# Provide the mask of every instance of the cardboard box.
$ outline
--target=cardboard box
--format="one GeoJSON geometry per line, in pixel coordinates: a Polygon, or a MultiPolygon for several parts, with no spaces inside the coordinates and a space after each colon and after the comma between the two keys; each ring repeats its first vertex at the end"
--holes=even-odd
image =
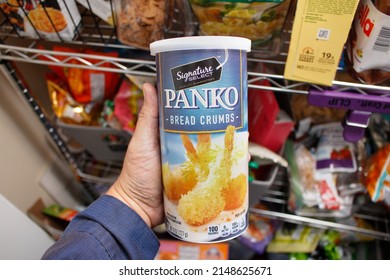
{"type": "Polygon", "coordinates": [[[45,206],[42,200],[38,199],[27,211],[27,215],[38,225],[44,229],[54,240],[58,240],[63,233],[68,224],[68,222],[63,220],[56,219],[48,216],[43,213],[45,206]]]}
{"type": "Polygon", "coordinates": [[[318,84],[327,86],[331,86],[336,74],[340,59],[359,1],[319,1],[299,0],[297,3],[291,37],[284,75],[286,79],[318,84]]]}
{"type": "MultiPolygon", "coordinates": [[[[249,136],[249,140],[267,148],[278,154],[289,135],[294,127],[294,123],[287,113],[282,110],[281,111],[273,91],[250,88],[248,98],[249,136]]],[[[266,79],[260,82],[264,86],[270,86],[269,82],[266,79]]]]}

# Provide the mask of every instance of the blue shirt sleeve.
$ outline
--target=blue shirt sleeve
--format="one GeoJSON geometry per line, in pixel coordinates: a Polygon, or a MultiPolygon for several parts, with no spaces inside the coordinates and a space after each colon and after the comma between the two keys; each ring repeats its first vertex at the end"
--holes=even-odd
{"type": "Polygon", "coordinates": [[[43,260],[58,259],[108,260],[145,259],[145,260],[154,259],[159,247],[159,243],[158,239],[154,233],[139,216],[139,215],[126,205],[117,199],[108,195],[104,195],[95,201],[84,210],[74,217],[59,240],[46,251],[42,258],[43,260]]]}

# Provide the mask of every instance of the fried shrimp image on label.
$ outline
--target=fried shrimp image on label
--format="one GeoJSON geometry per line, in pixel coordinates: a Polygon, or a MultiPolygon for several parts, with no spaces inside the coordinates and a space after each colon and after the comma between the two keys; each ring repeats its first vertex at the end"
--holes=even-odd
{"type": "Polygon", "coordinates": [[[245,200],[247,192],[247,177],[243,174],[241,172],[241,174],[231,180],[228,185],[224,188],[222,193],[225,198],[225,206],[224,210],[232,210],[242,206],[245,200]]]}
{"type": "Polygon", "coordinates": [[[246,196],[246,176],[242,174],[232,180],[231,177],[233,161],[232,157],[234,142],[235,127],[230,125],[226,130],[224,140],[224,146],[223,155],[219,163],[214,172],[209,174],[209,180],[204,184],[198,184],[193,190],[182,196],[178,204],[178,214],[189,224],[195,226],[203,225],[213,220],[223,211],[237,208],[243,204],[246,196]]]}
{"type": "Polygon", "coordinates": [[[168,163],[165,163],[162,168],[163,176],[163,180],[166,196],[172,201],[177,201],[184,195],[193,189],[197,183],[206,180],[209,174],[209,164],[215,159],[215,154],[211,149],[211,138],[210,134],[199,134],[198,139],[197,148],[195,148],[188,135],[184,134],[181,137],[184,148],[185,146],[187,160],[180,166],[173,169],[169,167],[168,163]]]}
{"type": "Polygon", "coordinates": [[[219,215],[223,210],[225,206],[225,201],[222,196],[221,192],[221,188],[216,185],[212,186],[209,186],[197,188],[182,197],[179,201],[178,208],[178,212],[183,219],[189,224],[195,226],[199,226],[207,223],[211,221],[219,215]]]}
{"type": "Polygon", "coordinates": [[[195,172],[188,172],[184,173],[183,169],[179,167],[175,168],[171,170],[168,163],[164,163],[162,167],[164,188],[166,196],[172,201],[176,201],[180,199],[183,194],[185,194],[194,188],[197,182],[196,176],[195,172]]]}

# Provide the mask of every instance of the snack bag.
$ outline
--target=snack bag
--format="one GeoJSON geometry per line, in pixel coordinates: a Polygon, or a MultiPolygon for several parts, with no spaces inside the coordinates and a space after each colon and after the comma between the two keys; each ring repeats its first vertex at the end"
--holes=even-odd
{"type": "Polygon", "coordinates": [[[72,97],[66,85],[56,74],[52,73],[48,73],[46,76],[46,80],[49,97],[51,102],[52,108],[57,118],[58,118],[65,123],[71,124],[90,125],[94,124],[96,115],[98,111],[98,107],[95,103],[85,104],[80,104],[75,101],[72,97]]]}
{"type": "Polygon", "coordinates": [[[74,0],[48,0],[44,1],[32,0],[28,1],[8,0],[0,0],[0,7],[14,28],[18,35],[34,38],[58,41],[69,41],[74,39],[78,34],[81,27],[81,16],[74,0]]]}
{"type": "Polygon", "coordinates": [[[123,79],[120,86],[119,90],[115,97],[114,102],[114,114],[116,118],[121,124],[121,128],[130,132],[134,132],[139,113],[141,109],[143,102],[143,91],[128,79],[123,79]]]}
{"type": "Polygon", "coordinates": [[[364,184],[373,202],[384,201],[388,205],[390,205],[390,144],[387,144],[368,159],[367,166],[366,175],[364,178],[364,184]]]}
{"type": "MultiPolygon", "coordinates": [[[[51,70],[57,74],[61,79],[67,82],[67,85],[73,97],[76,102],[85,104],[93,102],[94,103],[102,103],[107,99],[112,99],[115,95],[120,78],[120,74],[107,71],[88,69],[83,69],[76,66],[83,64],[75,58],[68,59],[74,53],[82,53],[101,56],[112,57],[118,57],[117,52],[111,52],[107,53],[94,51],[89,49],[79,50],[62,46],[54,46],[52,50],[65,53],[67,54],[54,56],[59,60],[68,62],[67,63],[73,64],[77,67],[71,67],[49,66],[51,70]]],[[[110,68],[114,66],[111,63],[102,61],[104,62],[99,63],[99,67],[106,68],[110,68]]],[[[98,62],[101,60],[89,58],[82,58],[93,64],[98,62]]],[[[40,56],[40,59],[47,60],[44,56],[40,56]]]]}

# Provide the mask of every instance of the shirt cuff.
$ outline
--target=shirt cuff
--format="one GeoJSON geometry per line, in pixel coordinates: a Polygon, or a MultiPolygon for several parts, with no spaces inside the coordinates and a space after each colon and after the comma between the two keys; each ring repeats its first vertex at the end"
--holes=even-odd
{"type": "Polygon", "coordinates": [[[109,195],[103,195],[95,201],[81,213],[79,215],[83,216],[89,219],[94,220],[103,226],[118,242],[127,253],[131,259],[154,259],[159,249],[159,241],[155,234],[137,213],[121,201],[109,195]]]}

